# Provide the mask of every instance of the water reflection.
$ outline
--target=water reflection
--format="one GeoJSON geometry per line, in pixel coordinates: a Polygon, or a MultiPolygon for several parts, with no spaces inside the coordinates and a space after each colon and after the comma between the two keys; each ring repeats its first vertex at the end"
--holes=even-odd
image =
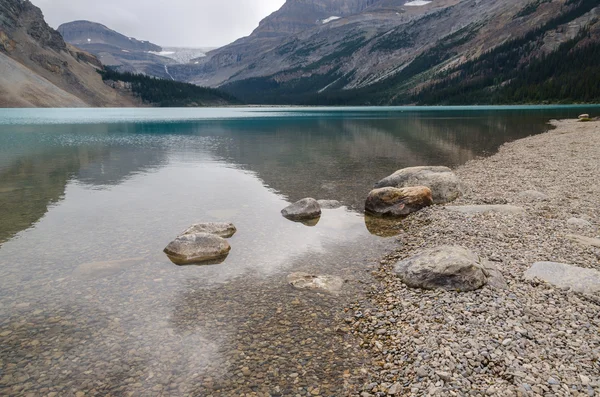
{"type": "Polygon", "coordinates": [[[546,117],[485,114],[469,118],[440,116],[352,118],[336,117],[192,122],[18,125],[0,126],[0,335],[0,395],[47,394],[69,395],[80,389],[90,394],[137,395],[236,395],[258,391],[278,395],[307,394],[316,386],[326,395],[341,395],[360,382],[361,354],[338,327],[343,306],[354,299],[369,279],[367,267],[395,242],[386,238],[401,230],[401,223],[386,224],[361,216],[364,197],[374,182],[399,168],[414,165],[456,165],[497,148],[504,141],[543,131],[546,117]],[[224,263],[214,266],[176,267],[161,251],[180,232],[195,222],[231,221],[239,230],[229,241],[233,249],[224,263]],[[340,297],[294,291],[284,279],[291,271],[338,275],[349,281],[340,297]],[[310,227],[286,220],[279,212],[292,201],[305,197],[339,200],[350,208],[326,209],[317,224],[310,227]]]}
{"type": "Polygon", "coordinates": [[[306,197],[337,199],[358,210],[362,209],[364,196],[375,181],[399,168],[414,165],[459,165],[477,156],[492,152],[505,141],[541,132],[545,129],[545,115],[484,113],[478,116],[462,117],[405,116],[391,119],[312,119],[238,120],[199,122],[86,124],[82,125],[50,125],[2,126],[0,136],[0,192],[1,204],[0,243],[33,224],[44,215],[48,207],[62,198],[66,184],[70,179],[99,188],[120,184],[132,176],[150,172],[168,164],[171,157],[183,162],[221,161],[255,172],[266,185],[294,201],[306,197]]]}

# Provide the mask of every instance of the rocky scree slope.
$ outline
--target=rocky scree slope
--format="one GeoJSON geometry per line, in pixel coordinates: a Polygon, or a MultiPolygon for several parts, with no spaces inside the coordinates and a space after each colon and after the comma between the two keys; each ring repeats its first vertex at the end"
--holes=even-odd
{"type": "Polygon", "coordinates": [[[0,3],[0,78],[0,107],[72,107],[95,106],[131,106],[135,103],[132,98],[121,94],[105,85],[97,72],[102,66],[97,58],[66,43],[58,32],[47,25],[40,10],[27,0],[5,0],[0,3]]]}
{"type": "MultiPolygon", "coordinates": [[[[288,0],[280,10],[265,19],[250,36],[209,53],[207,57],[196,60],[198,64],[176,66],[170,70],[175,78],[211,86],[220,86],[249,103],[339,104],[472,103],[536,102],[540,100],[518,91],[540,67],[546,57],[567,58],[571,63],[561,71],[544,71],[542,81],[524,91],[533,93],[554,77],[570,82],[577,73],[595,74],[595,49],[598,44],[598,8],[600,0],[532,0],[525,3],[519,0],[436,0],[426,3],[401,0],[384,0],[345,2],[330,0],[298,1],[288,0]],[[444,88],[443,95],[434,95],[444,88]]],[[[569,93],[552,93],[552,101],[570,100],[591,101],[595,93],[581,94],[585,87],[569,93]]]]}

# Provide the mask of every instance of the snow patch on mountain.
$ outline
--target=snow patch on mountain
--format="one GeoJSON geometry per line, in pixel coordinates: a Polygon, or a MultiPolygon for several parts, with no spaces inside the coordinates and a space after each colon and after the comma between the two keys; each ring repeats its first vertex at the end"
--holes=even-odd
{"type": "Polygon", "coordinates": [[[321,21],[323,23],[321,24],[326,24],[333,21],[342,18],[338,16],[332,16],[330,17],[325,19],[321,21]]]}
{"type": "Polygon", "coordinates": [[[181,64],[189,63],[194,59],[205,57],[207,52],[214,48],[193,48],[171,47],[163,47],[163,51],[157,52],[150,52],[150,53],[161,56],[173,59],[174,60],[181,64]]]}
{"type": "Polygon", "coordinates": [[[414,0],[403,4],[406,6],[421,6],[426,5],[431,3],[433,1],[419,0],[414,0]]]}

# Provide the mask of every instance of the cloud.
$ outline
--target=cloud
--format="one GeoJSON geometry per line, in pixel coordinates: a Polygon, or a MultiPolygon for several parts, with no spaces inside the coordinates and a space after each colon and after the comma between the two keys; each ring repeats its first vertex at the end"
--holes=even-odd
{"type": "Polygon", "coordinates": [[[263,0],[257,1],[235,0],[121,0],[31,0],[34,4],[41,8],[48,23],[55,28],[63,23],[75,20],[88,20],[101,23],[121,33],[142,40],[147,40],[163,46],[182,46],[193,47],[222,46],[248,34],[258,26],[259,21],[280,7],[286,0],[263,0]]]}

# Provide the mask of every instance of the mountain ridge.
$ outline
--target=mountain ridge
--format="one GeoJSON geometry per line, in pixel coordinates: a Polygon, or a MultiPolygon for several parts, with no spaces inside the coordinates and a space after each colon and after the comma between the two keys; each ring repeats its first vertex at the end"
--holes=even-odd
{"type": "Polygon", "coordinates": [[[5,0],[0,3],[0,62],[2,69],[0,76],[0,106],[23,107],[42,106],[46,107],[117,106],[132,106],[136,103],[133,98],[122,94],[105,85],[97,72],[102,66],[98,59],[91,55],[66,43],[60,34],[46,23],[40,9],[27,0],[5,0]]]}
{"type": "MultiPolygon", "coordinates": [[[[564,44],[576,38],[583,30],[588,29],[590,42],[595,43],[600,39],[597,27],[599,0],[532,0],[526,3],[516,0],[436,0],[416,6],[405,0],[376,0],[359,11],[325,23],[319,23],[298,32],[290,33],[294,26],[285,27],[278,35],[262,35],[260,27],[269,25],[268,20],[282,20],[281,14],[287,6],[266,18],[252,35],[209,53],[195,65],[177,65],[170,69],[175,78],[210,86],[220,87],[250,103],[269,104],[295,104],[378,105],[420,103],[430,104],[443,103],[446,99],[429,95],[427,99],[419,93],[441,83],[455,81],[453,90],[465,84],[449,77],[452,73],[459,74],[461,79],[484,78],[489,82],[485,92],[492,93],[510,84],[515,75],[539,58],[557,51],[564,44]],[[523,37],[527,38],[519,49],[511,50],[515,60],[510,67],[510,72],[490,69],[479,73],[482,77],[470,76],[461,65],[475,61],[496,48],[523,37]],[[494,81],[494,73],[500,73],[504,81],[494,81]],[[540,27],[544,30],[533,35],[540,27]]],[[[519,99],[505,96],[482,95],[462,97],[464,103],[514,102],[519,99]]],[[[304,2],[289,0],[286,4],[300,4],[304,2]]],[[[319,3],[328,3],[334,0],[314,0],[319,3]]],[[[469,85],[468,90],[482,90],[469,85]]]]}

